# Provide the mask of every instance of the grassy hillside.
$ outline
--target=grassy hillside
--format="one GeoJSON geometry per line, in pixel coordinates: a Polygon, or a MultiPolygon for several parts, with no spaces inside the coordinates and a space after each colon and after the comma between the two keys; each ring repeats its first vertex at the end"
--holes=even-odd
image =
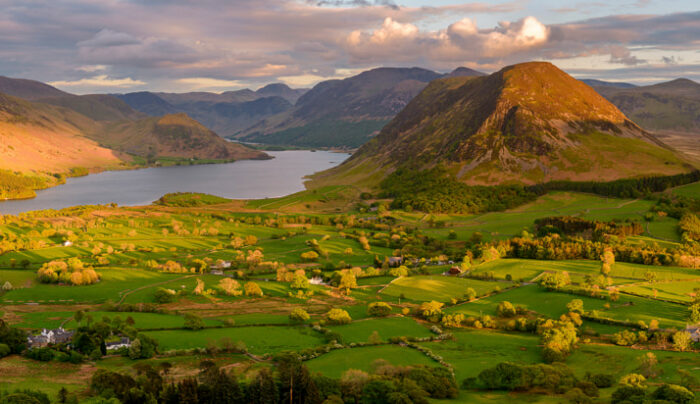
{"type": "Polygon", "coordinates": [[[434,81],[400,113],[373,139],[342,165],[317,175],[313,184],[346,183],[375,184],[388,173],[400,167],[419,169],[442,165],[458,179],[469,184],[537,183],[553,180],[610,180],[647,174],[667,175],[688,171],[691,166],[672,150],[631,121],[619,110],[589,87],[548,63],[526,63],[508,67],[487,77],[458,77],[434,81]]]}

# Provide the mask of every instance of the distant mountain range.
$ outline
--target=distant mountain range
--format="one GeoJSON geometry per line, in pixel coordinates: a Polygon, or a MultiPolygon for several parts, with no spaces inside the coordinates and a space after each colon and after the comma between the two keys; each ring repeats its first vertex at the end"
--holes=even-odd
{"type": "Polygon", "coordinates": [[[592,87],[601,87],[624,88],[633,88],[638,86],[630,83],[620,82],[611,82],[595,79],[582,79],[581,81],[592,87]]]}
{"type": "Polygon", "coordinates": [[[123,94],[113,94],[138,111],[153,116],[160,116],[166,114],[185,113],[197,120],[222,136],[231,136],[257,123],[265,118],[290,109],[293,105],[307,90],[303,89],[293,89],[284,84],[274,83],[253,91],[248,89],[221,93],[201,92],[179,93],[167,93],[139,92],[123,94]]]}
{"type": "Polygon", "coordinates": [[[376,186],[381,179],[398,168],[426,169],[438,165],[443,166],[459,180],[469,184],[536,183],[559,179],[570,180],[610,180],[647,174],[674,174],[691,170],[692,166],[681,156],[626,117],[621,111],[591,88],[548,63],[533,62],[510,66],[488,76],[447,78],[434,80],[370,141],[342,165],[314,176],[314,184],[347,183],[369,187],[376,186]]]}
{"type": "Polygon", "coordinates": [[[167,115],[160,117],[150,117],[133,109],[120,99],[109,95],[73,95],[37,81],[0,77],[0,169],[10,169],[14,171],[40,173],[44,175],[68,173],[78,167],[89,170],[97,170],[122,167],[138,158],[152,159],[163,157],[234,160],[238,159],[267,158],[267,154],[225,140],[193,119],[181,113],[167,115]]]}
{"type": "Polygon", "coordinates": [[[479,76],[484,74],[467,68],[459,68],[447,75],[420,68],[378,68],[341,80],[330,80],[319,83],[300,98],[292,108],[266,118],[255,125],[236,134],[234,138],[248,142],[289,145],[308,147],[339,147],[356,148],[363,144],[376,134],[424,88],[433,80],[447,76],[479,76]]]}

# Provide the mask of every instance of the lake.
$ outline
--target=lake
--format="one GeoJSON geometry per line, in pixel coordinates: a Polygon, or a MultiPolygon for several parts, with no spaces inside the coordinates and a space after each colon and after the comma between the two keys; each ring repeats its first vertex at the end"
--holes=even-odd
{"type": "Polygon", "coordinates": [[[15,200],[0,202],[0,214],[16,214],[27,211],[47,209],[59,209],[71,206],[114,203],[123,206],[134,206],[150,204],[166,193],[177,192],[201,192],[234,199],[258,199],[283,196],[303,190],[303,177],[338,165],[350,155],[325,151],[303,151],[266,152],[274,159],[268,160],[243,160],[228,164],[158,167],[135,170],[111,171],[75,178],[69,178],[66,184],[44,190],[37,191],[37,197],[29,200],[15,200]]]}

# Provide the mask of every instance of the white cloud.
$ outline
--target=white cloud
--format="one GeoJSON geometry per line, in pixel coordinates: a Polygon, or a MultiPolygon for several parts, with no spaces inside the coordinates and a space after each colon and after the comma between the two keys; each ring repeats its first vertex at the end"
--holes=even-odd
{"type": "Polygon", "coordinates": [[[203,77],[193,77],[191,78],[184,78],[175,80],[178,83],[187,85],[194,90],[202,90],[213,89],[220,91],[223,89],[241,88],[245,86],[238,80],[227,80],[203,77]]]}
{"type": "Polygon", "coordinates": [[[102,65],[84,65],[86,66],[81,66],[75,69],[81,71],[88,73],[94,73],[100,71],[106,70],[108,66],[102,65]]]}
{"type": "Polygon", "coordinates": [[[135,80],[131,78],[122,78],[118,79],[109,77],[106,75],[98,75],[93,77],[72,81],[55,81],[47,83],[57,87],[95,87],[118,88],[128,88],[147,84],[144,82],[139,80],[135,80]]]}
{"type": "Polygon", "coordinates": [[[415,24],[397,22],[387,17],[380,28],[370,32],[357,30],[348,35],[346,41],[348,52],[353,56],[362,60],[378,58],[400,60],[407,57],[415,59],[418,54],[429,60],[472,60],[484,58],[497,58],[531,50],[546,44],[550,36],[550,29],[534,17],[530,16],[515,22],[503,21],[494,29],[479,29],[475,21],[469,18],[465,18],[450,25],[445,29],[433,31],[420,31],[415,24]]]}

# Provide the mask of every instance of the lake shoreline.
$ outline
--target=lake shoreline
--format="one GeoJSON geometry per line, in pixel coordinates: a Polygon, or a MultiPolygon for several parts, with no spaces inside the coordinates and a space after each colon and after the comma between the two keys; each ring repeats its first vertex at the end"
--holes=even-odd
{"type": "Polygon", "coordinates": [[[110,170],[92,171],[87,176],[66,178],[64,183],[36,190],[34,197],[0,199],[0,214],[16,214],[29,211],[51,209],[60,209],[73,206],[116,203],[121,206],[136,206],[147,205],[169,192],[199,192],[235,199],[247,200],[280,197],[306,189],[305,182],[307,176],[340,164],[345,158],[337,153],[326,151],[313,152],[305,150],[295,151],[269,152],[270,159],[241,160],[221,162],[205,161],[176,164],[124,167],[110,170]]]}

